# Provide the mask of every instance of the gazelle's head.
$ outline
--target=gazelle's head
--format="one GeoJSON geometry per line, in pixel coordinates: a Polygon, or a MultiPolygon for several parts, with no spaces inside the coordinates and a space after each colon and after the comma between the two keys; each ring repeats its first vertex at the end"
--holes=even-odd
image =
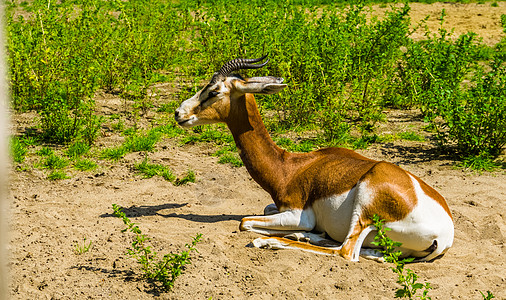
{"type": "Polygon", "coordinates": [[[175,112],[175,118],[179,125],[185,127],[222,122],[226,122],[230,114],[231,108],[237,101],[244,101],[246,93],[269,94],[277,93],[287,86],[282,83],[284,79],[269,76],[267,77],[260,77],[244,78],[231,72],[242,69],[256,69],[265,66],[268,62],[268,60],[260,64],[254,64],[265,59],[266,56],[256,59],[235,59],[225,63],[219,71],[214,74],[209,84],[199,91],[192,97],[184,101],[175,112]]]}

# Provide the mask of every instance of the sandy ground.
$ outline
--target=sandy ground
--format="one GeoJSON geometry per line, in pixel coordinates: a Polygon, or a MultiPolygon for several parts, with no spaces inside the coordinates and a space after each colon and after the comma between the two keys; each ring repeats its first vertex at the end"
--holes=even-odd
{"type": "MultiPolygon", "coordinates": [[[[250,177],[245,169],[217,163],[217,158],[208,155],[216,150],[205,144],[179,146],[177,139],[163,139],[149,156],[152,162],[168,165],[180,176],[191,168],[197,173],[197,183],[177,187],[159,177],[143,179],[133,171],[133,165],[141,161],[145,154],[131,153],[118,162],[99,161],[99,168],[92,172],[69,171],[72,178],[54,182],[48,181],[46,171],[31,167],[11,173],[10,183],[11,199],[11,280],[10,287],[12,299],[211,299],[363,299],[392,299],[397,287],[396,278],[389,265],[361,259],[357,264],[343,259],[290,250],[277,251],[253,248],[248,245],[258,235],[238,231],[239,220],[244,216],[261,214],[272,199],[250,177]],[[161,293],[140,277],[141,272],[136,262],[125,254],[132,240],[131,233],[122,233],[123,223],[111,215],[113,202],[123,206],[128,216],[150,237],[154,249],[162,254],[179,251],[198,233],[204,234],[192,263],[178,279],[172,292],[161,293]],[[92,250],[80,256],[73,251],[76,243],[82,244],[84,238],[93,242],[92,250]]],[[[432,142],[398,141],[375,146],[358,152],[374,159],[391,161],[419,176],[446,197],[455,221],[455,244],[444,257],[434,262],[408,265],[420,276],[420,282],[429,281],[433,287],[431,299],[481,299],[480,291],[492,291],[497,299],[506,299],[505,203],[506,195],[506,176],[504,172],[479,174],[455,168],[452,161],[439,153],[432,142]]],[[[475,4],[466,5],[456,4],[413,5],[413,15],[438,14],[444,6],[457,31],[473,29],[488,41],[498,41],[501,36],[497,14],[490,18],[492,12],[506,13],[506,2],[499,2],[500,8],[475,4]]],[[[389,121],[379,130],[394,131],[420,127],[421,121],[414,112],[389,112],[389,121]]],[[[120,112],[122,101],[108,97],[97,99],[106,115],[120,112]]],[[[19,133],[33,125],[31,114],[13,115],[13,129],[19,133]]],[[[122,138],[104,130],[104,135],[97,144],[106,146],[122,138]]],[[[147,124],[157,115],[153,112],[141,121],[147,124]]],[[[38,158],[32,155],[25,165],[32,165],[38,158]]],[[[174,99],[168,91],[162,99],[174,99]]]]}

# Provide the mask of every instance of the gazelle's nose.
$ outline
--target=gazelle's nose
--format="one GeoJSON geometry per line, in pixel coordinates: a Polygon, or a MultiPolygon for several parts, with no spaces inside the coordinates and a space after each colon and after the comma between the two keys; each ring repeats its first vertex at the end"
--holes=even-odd
{"type": "Polygon", "coordinates": [[[176,110],[175,113],[175,119],[177,120],[179,118],[180,114],[178,110],[176,110]]]}

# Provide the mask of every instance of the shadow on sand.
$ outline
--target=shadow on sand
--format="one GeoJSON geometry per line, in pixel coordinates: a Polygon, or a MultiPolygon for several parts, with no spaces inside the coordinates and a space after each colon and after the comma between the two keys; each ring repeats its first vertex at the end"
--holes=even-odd
{"type": "MultiPolygon", "coordinates": [[[[186,214],[172,213],[167,213],[159,212],[163,210],[180,208],[185,206],[189,203],[168,203],[166,204],[157,205],[149,206],[145,205],[139,206],[132,206],[127,208],[123,208],[123,211],[128,218],[146,216],[161,216],[167,218],[179,218],[196,222],[207,223],[213,223],[232,220],[240,221],[246,215],[229,215],[225,214],[217,215],[203,215],[190,213],[186,214]]],[[[116,217],[111,213],[107,213],[99,216],[103,218],[108,217],[116,217]]]]}

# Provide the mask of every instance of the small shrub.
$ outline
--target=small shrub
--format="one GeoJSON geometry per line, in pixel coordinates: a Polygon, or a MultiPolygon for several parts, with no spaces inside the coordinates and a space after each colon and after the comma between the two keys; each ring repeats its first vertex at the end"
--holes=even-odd
{"type": "Polygon", "coordinates": [[[437,111],[445,121],[438,131],[438,138],[443,145],[447,146],[456,145],[462,156],[477,155],[484,153],[494,156],[499,155],[506,144],[506,66],[503,60],[499,59],[490,64],[490,71],[486,71],[483,67],[479,67],[473,78],[474,85],[467,90],[451,93],[444,97],[439,99],[437,111]]]}
{"type": "Polygon", "coordinates": [[[431,288],[430,283],[421,284],[417,282],[419,276],[410,269],[405,269],[405,264],[413,261],[414,258],[400,259],[402,253],[395,250],[402,245],[401,243],[392,241],[385,233],[391,230],[391,229],[384,226],[384,222],[378,215],[374,215],[373,219],[374,223],[373,225],[378,229],[373,244],[382,248],[380,252],[384,254],[384,258],[386,262],[392,263],[395,265],[391,270],[398,275],[397,283],[401,285],[402,288],[398,289],[395,294],[395,298],[407,298],[411,300],[415,298],[428,300],[432,298],[428,296],[428,293],[431,288]],[[422,295],[416,295],[418,290],[422,290],[422,295]]]}
{"type": "Polygon", "coordinates": [[[149,238],[143,234],[139,227],[127,217],[120,206],[113,204],[114,216],[119,217],[127,227],[121,232],[129,231],[135,234],[135,238],[131,245],[131,249],[127,252],[131,257],[135,258],[140,265],[145,277],[155,283],[161,284],[162,288],[168,291],[172,289],[175,281],[183,272],[186,265],[191,263],[190,253],[194,251],[198,252],[195,247],[203,235],[198,233],[191,243],[185,245],[188,250],[182,252],[178,254],[171,253],[164,255],[162,259],[158,259],[157,252],[153,251],[147,244],[149,238]]]}

